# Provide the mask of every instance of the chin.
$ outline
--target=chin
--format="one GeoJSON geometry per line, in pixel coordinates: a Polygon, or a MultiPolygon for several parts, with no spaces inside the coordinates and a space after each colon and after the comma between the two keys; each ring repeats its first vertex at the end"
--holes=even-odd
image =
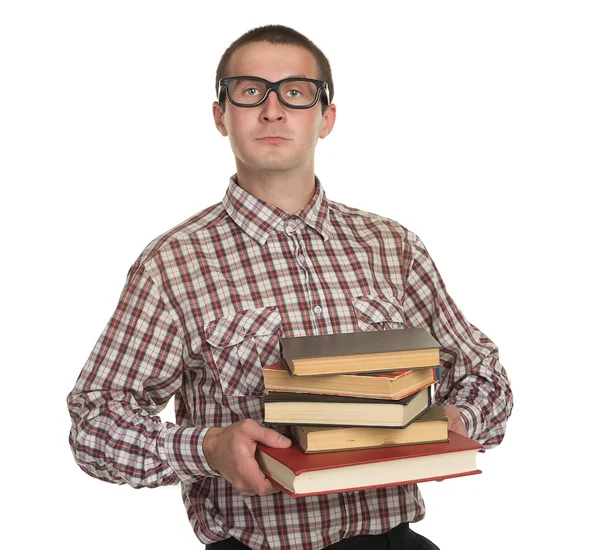
{"type": "Polygon", "coordinates": [[[259,158],[249,159],[250,160],[247,164],[255,169],[261,170],[289,170],[294,168],[298,164],[288,159],[275,156],[269,157],[265,155],[259,158]]]}

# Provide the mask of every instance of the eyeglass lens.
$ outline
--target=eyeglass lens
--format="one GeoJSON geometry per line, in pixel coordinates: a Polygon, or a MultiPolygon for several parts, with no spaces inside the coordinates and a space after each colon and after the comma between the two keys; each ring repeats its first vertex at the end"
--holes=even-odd
{"type": "MultiPolygon", "coordinates": [[[[281,83],[279,91],[284,101],[289,104],[295,106],[304,106],[312,104],[315,100],[318,90],[317,86],[313,82],[298,80],[290,80],[285,82],[281,83]]],[[[229,90],[230,98],[235,102],[246,105],[252,105],[257,103],[263,99],[267,90],[267,86],[264,82],[247,79],[233,79],[229,84],[229,90]]]]}

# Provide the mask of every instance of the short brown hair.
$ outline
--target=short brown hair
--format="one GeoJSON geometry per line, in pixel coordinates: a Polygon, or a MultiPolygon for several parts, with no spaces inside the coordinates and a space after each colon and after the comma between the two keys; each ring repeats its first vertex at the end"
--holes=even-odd
{"type": "Polygon", "coordinates": [[[333,102],[334,88],[330,64],[327,58],[319,48],[310,40],[305,36],[291,28],[281,25],[268,25],[252,29],[244,34],[232,43],[226,50],[222,56],[217,68],[215,85],[217,97],[219,93],[219,88],[218,84],[221,79],[227,77],[227,67],[235,51],[246,44],[261,42],[265,42],[276,45],[292,45],[301,47],[309,51],[315,59],[318,69],[318,78],[328,83],[330,102],[333,102]]]}

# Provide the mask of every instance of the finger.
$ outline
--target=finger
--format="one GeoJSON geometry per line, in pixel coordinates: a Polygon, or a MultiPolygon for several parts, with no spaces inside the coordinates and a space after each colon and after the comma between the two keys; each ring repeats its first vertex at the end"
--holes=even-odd
{"type": "Polygon", "coordinates": [[[281,492],[281,489],[275,485],[271,483],[271,487],[267,490],[263,492],[260,494],[253,491],[245,491],[241,493],[244,496],[264,496],[279,493],[281,492]]]}
{"type": "Polygon", "coordinates": [[[246,465],[245,478],[246,483],[259,495],[263,495],[267,494],[272,490],[274,486],[261,470],[256,460],[254,460],[246,465]]]}
{"type": "Polygon", "coordinates": [[[458,419],[454,424],[452,429],[457,433],[464,436],[468,436],[468,433],[466,428],[462,420],[458,419]]]}
{"type": "Polygon", "coordinates": [[[272,488],[265,494],[273,494],[281,492],[281,489],[275,485],[274,485],[271,483],[272,488]]]}
{"type": "MultiPolygon", "coordinates": [[[[281,492],[281,489],[274,485],[272,485],[272,488],[265,492],[262,496],[264,496],[281,492]]],[[[241,495],[251,497],[256,496],[261,496],[254,492],[248,491],[239,491],[241,495]]]]}
{"type": "Polygon", "coordinates": [[[285,448],[291,446],[291,440],[282,434],[274,430],[261,425],[257,424],[252,431],[252,437],[256,440],[270,447],[285,448]]]}
{"type": "Polygon", "coordinates": [[[449,429],[461,435],[466,436],[468,435],[466,428],[462,422],[458,421],[456,421],[449,429]]]}

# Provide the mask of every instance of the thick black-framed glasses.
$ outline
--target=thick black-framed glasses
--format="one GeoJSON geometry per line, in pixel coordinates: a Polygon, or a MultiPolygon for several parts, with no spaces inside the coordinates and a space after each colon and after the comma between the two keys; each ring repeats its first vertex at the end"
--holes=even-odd
{"type": "Polygon", "coordinates": [[[255,107],[264,102],[271,90],[275,91],[280,102],[287,107],[294,109],[307,109],[313,107],[322,95],[328,106],[329,102],[329,90],[326,81],[297,77],[284,79],[277,82],[271,82],[260,77],[248,76],[237,76],[219,80],[219,100],[221,100],[224,89],[230,103],[238,107],[255,107]]]}

